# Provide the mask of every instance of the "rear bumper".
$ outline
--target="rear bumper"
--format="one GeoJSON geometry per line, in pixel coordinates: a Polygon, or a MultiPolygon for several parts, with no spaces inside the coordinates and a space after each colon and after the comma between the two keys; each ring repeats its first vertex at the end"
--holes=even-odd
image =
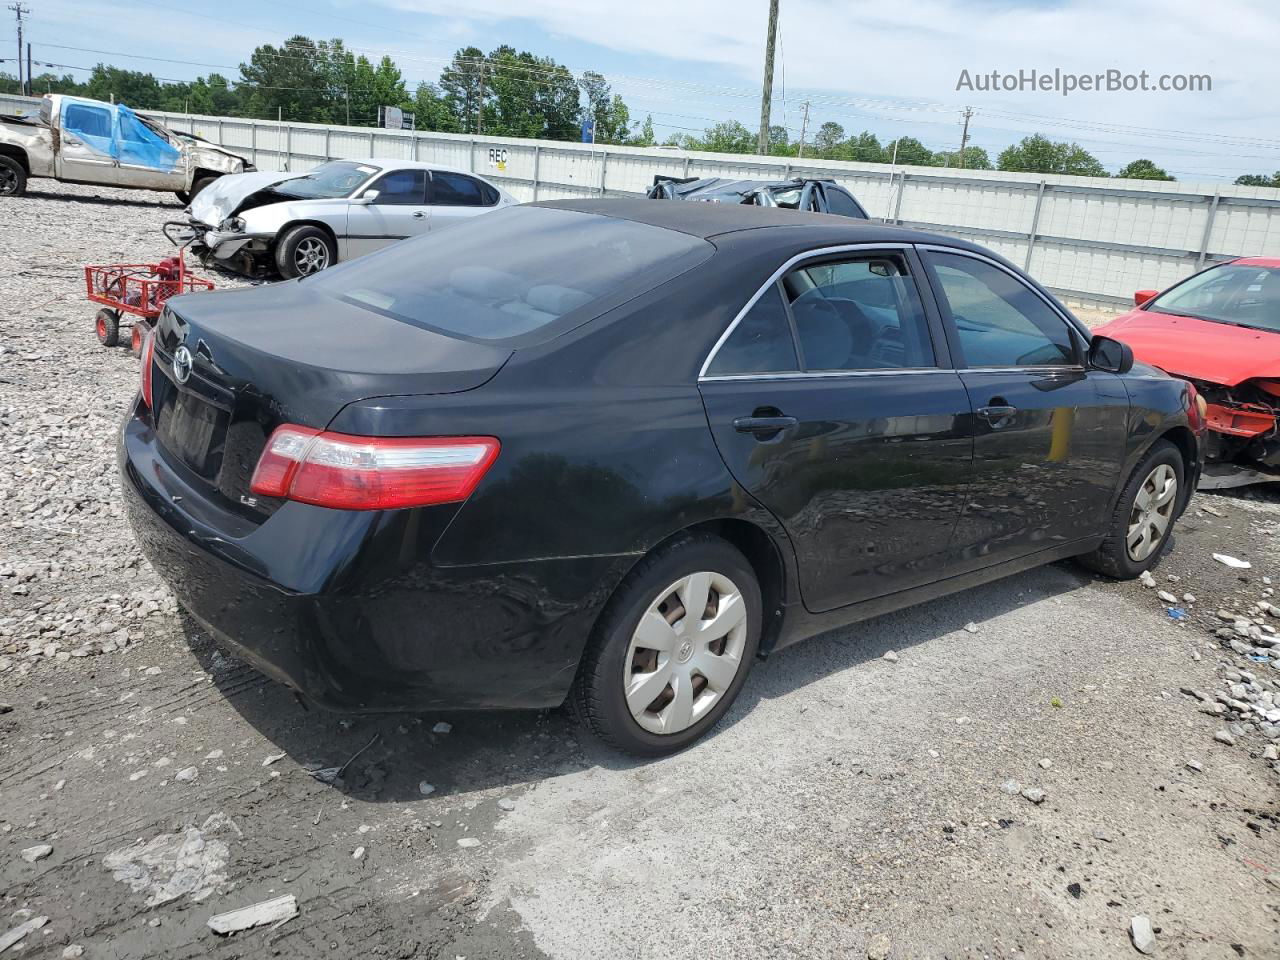
{"type": "Polygon", "coordinates": [[[541,708],[558,705],[566,696],[594,621],[627,557],[575,558],[451,567],[432,565],[430,550],[459,508],[354,513],[288,502],[258,526],[212,505],[157,449],[149,424],[134,415],[126,422],[118,455],[127,516],[142,550],[196,622],[233,653],[322,706],[335,710],[369,712],[435,709],[541,708]]]}

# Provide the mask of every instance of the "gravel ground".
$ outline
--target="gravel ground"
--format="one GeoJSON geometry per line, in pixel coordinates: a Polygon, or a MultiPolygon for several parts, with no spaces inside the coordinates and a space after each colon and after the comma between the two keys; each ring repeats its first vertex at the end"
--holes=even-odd
{"type": "Polygon", "coordinates": [[[24,934],[5,956],[563,958],[594,957],[1122,957],[1134,954],[1148,919],[1158,956],[1280,958],[1280,762],[1275,761],[1280,672],[1270,661],[1270,577],[1277,565],[1280,499],[1268,493],[1197,497],[1150,586],[1097,581],[1070,564],[1056,565],[810,641],[758,665],[736,707],[712,737],[679,756],[643,764],[620,759],[581,739],[563,713],[344,719],[306,709],[285,690],[219,652],[185,620],[135,547],[120,514],[113,460],[116,427],[137,379],[136,359],[96,345],[79,278],[80,263],[155,259],[168,253],[157,226],[180,209],[162,196],[36,182],[29,198],[6,201],[0,223],[0,906],[0,936],[24,934]],[[211,916],[289,894],[296,898],[297,917],[225,938],[207,928],[211,916]],[[1210,558],[1217,551],[1253,562],[1236,571],[1210,558]]]}

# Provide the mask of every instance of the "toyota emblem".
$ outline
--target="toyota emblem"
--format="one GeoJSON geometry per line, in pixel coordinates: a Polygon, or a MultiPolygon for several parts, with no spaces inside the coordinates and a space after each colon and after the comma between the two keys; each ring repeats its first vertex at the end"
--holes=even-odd
{"type": "Polygon", "coordinates": [[[181,345],[175,351],[172,362],[172,370],[178,383],[185,383],[190,377],[193,367],[193,359],[191,353],[185,345],[181,345]]]}

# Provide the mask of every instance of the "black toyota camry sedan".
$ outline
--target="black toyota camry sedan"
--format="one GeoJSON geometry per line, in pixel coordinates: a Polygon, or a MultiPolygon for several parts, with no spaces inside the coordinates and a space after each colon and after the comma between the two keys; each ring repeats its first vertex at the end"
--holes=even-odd
{"type": "Polygon", "coordinates": [[[141,389],[123,429],[119,458],[129,517],[145,552],[194,619],[234,652],[323,706],[352,711],[551,707],[571,698],[593,731],[617,747],[649,756],[673,751],[700,737],[727,711],[757,658],[818,632],[1070,556],[1114,577],[1134,577],[1157,560],[1200,472],[1201,403],[1191,385],[1135,364],[1127,346],[1091,335],[1050,294],[1000,257],[964,241],[824,215],[728,205],[595,200],[517,206],[295,282],[172,299],[145,347],[141,389]]]}

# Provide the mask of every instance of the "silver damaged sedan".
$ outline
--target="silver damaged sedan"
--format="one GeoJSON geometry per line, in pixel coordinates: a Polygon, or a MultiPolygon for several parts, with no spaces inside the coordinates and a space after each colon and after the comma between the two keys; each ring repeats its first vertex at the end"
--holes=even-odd
{"type": "Polygon", "coordinates": [[[257,172],[222,177],[199,194],[187,209],[195,237],[191,246],[205,264],[218,264],[256,277],[275,271],[287,279],[315,273],[337,262],[352,259],[403,239],[435,231],[517,202],[514,197],[479,176],[426,163],[388,159],[329,161],[305,173],[257,172]]]}

